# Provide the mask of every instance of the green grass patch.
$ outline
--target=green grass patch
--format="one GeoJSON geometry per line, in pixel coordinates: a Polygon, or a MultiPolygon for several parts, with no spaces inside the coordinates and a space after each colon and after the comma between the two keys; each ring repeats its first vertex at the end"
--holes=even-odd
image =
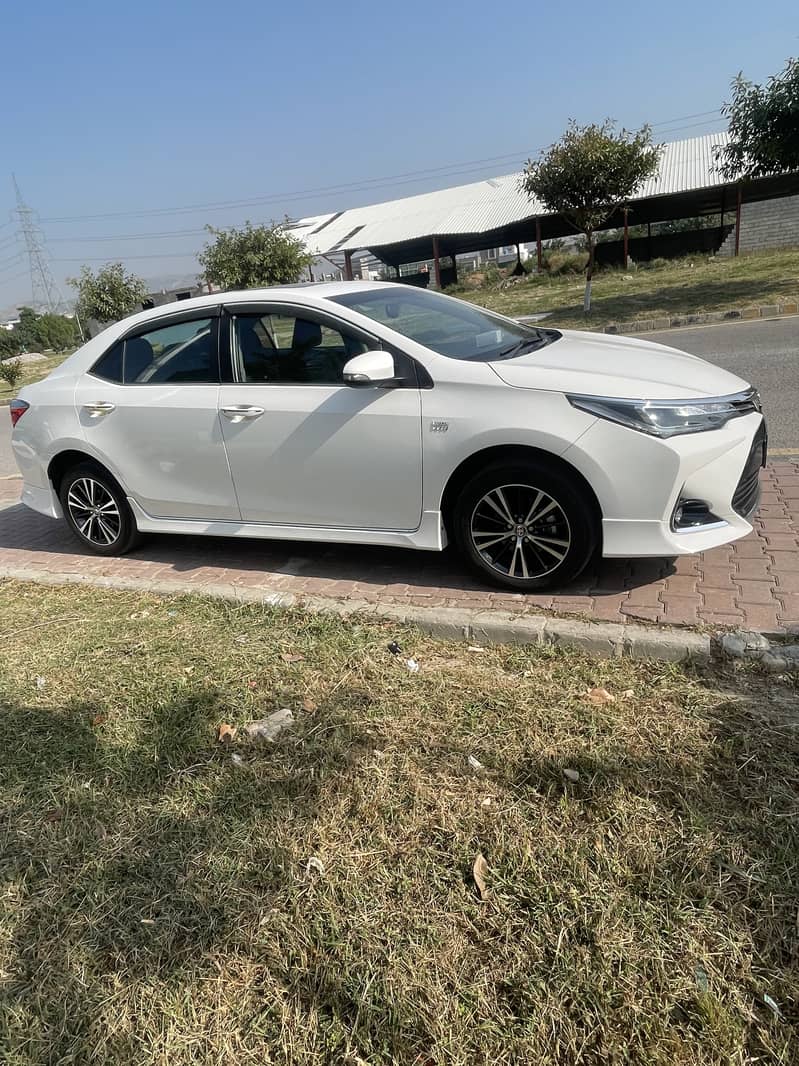
{"type": "Polygon", "coordinates": [[[506,289],[496,287],[464,292],[460,297],[510,316],[552,312],[545,325],[596,330],[613,323],[773,304],[781,300],[799,298],[799,249],[772,251],[731,258],[692,256],[648,268],[644,265],[635,270],[603,269],[594,276],[592,310],[587,317],[582,310],[584,276],[534,276],[506,289]]]}
{"type": "Polygon", "coordinates": [[[799,746],[795,691],[743,671],[728,680],[668,665],[599,660],[555,648],[474,651],[385,625],[203,600],[6,583],[0,586],[0,875],[0,1060],[5,1064],[323,1064],[627,1063],[676,1064],[795,1062],[799,990],[799,746]],[[285,706],[297,721],[274,745],[244,740],[243,725],[285,706]],[[478,852],[488,860],[488,899],[477,898],[471,871],[478,852]],[[592,685],[608,688],[616,701],[593,707],[583,696],[592,685]],[[222,721],[239,729],[231,745],[215,739],[222,721]],[[418,658],[420,673],[407,671],[404,655],[418,658]],[[404,656],[386,650],[398,638],[404,656]]]}

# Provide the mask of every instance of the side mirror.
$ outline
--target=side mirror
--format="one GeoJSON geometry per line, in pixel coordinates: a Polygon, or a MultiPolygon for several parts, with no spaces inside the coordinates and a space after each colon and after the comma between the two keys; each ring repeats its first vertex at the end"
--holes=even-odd
{"type": "Polygon", "coordinates": [[[353,386],[378,386],[394,382],[396,374],[393,356],[389,352],[376,350],[366,352],[349,360],[343,369],[343,383],[353,386]]]}

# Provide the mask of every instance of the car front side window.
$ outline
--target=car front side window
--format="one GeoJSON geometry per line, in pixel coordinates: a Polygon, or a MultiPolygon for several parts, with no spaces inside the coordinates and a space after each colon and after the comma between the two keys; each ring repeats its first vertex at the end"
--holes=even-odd
{"type": "Polygon", "coordinates": [[[233,317],[232,336],[234,363],[239,381],[254,384],[288,384],[343,385],[343,367],[350,359],[368,350],[368,344],[347,331],[326,324],[302,309],[295,314],[282,310],[238,314],[233,317]]]}

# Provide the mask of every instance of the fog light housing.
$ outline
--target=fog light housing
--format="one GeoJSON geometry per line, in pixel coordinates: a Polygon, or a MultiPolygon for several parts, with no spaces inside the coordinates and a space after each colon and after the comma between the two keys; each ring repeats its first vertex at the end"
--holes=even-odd
{"type": "Polygon", "coordinates": [[[673,512],[671,523],[672,530],[679,532],[691,531],[722,522],[710,509],[708,504],[702,500],[685,498],[681,497],[678,501],[673,512]]]}

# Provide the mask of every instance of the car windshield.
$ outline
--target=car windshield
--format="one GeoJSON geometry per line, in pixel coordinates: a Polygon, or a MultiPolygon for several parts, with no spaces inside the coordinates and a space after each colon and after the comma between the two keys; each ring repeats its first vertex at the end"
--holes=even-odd
{"type": "Polygon", "coordinates": [[[466,302],[436,293],[401,285],[393,287],[350,292],[335,296],[332,300],[370,318],[443,356],[462,360],[487,361],[510,358],[541,348],[559,338],[559,332],[521,325],[466,302]]]}

